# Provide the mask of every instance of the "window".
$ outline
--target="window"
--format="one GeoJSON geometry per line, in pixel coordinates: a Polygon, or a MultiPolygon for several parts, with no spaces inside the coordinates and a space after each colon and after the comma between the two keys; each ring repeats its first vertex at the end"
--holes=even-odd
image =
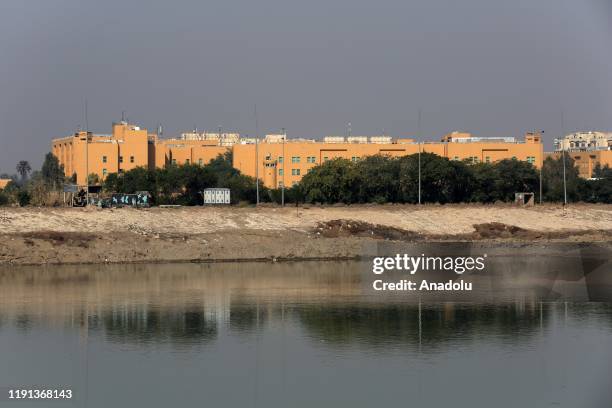
{"type": "Polygon", "coordinates": [[[134,159],[135,160],[134,156],[130,156],[130,163],[134,163],[134,159]]]}
{"type": "Polygon", "coordinates": [[[271,156],[272,155],[268,154],[265,156],[265,160],[271,160],[271,156]]]}
{"type": "Polygon", "coordinates": [[[516,156],[512,156],[512,160],[517,160],[517,157],[516,156]]]}
{"type": "Polygon", "coordinates": [[[359,161],[359,157],[358,156],[354,156],[351,158],[352,162],[356,162],[359,161]]]}
{"type": "Polygon", "coordinates": [[[281,187],[283,187],[283,182],[281,181],[279,181],[278,185],[279,189],[281,187]]]}
{"type": "Polygon", "coordinates": [[[284,170],[283,169],[279,169],[279,174],[280,176],[284,175],[284,170]]]}
{"type": "Polygon", "coordinates": [[[459,156],[454,156],[454,160],[457,161],[459,161],[459,156]]]}
{"type": "Polygon", "coordinates": [[[491,161],[490,156],[486,156],[485,160],[487,162],[485,163],[490,163],[491,161]]]}
{"type": "Polygon", "coordinates": [[[300,169],[292,169],[292,175],[299,176],[300,174],[300,169]]]}
{"type": "Polygon", "coordinates": [[[283,163],[283,156],[279,156],[278,161],[279,163],[283,163]]]}
{"type": "Polygon", "coordinates": [[[178,164],[177,163],[176,159],[172,159],[171,163],[174,165],[178,164]]]}
{"type": "Polygon", "coordinates": [[[201,165],[199,166],[203,165],[203,160],[202,159],[198,159],[198,165],[201,165]]]}
{"type": "Polygon", "coordinates": [[[119,156],[119,163],[123,163],[123,156],[119,156]]]}
{"type": "Polygon", "coordinates": [[[190,163],[190,159],[186,159],[185,164],[189,165],[190,163]]]}
{"type": "Polygon", "coordinates": [[[326,155],[323,159],[324,162],[329,160],[329,159],[326,155]]]}
{"type": "Polygon", "coordinates": [[[102,161],[103,163],[107,163],[107,156],[102,156],[102,161]]]}
{"type": "Polygon", "coordinates": [[[533,156],[528,156],[527,158],[527,162],[531,164],[534,164],[535,162],[535,157],[533,156]]]}
{"type": "Polygon", "coordinates": [[[102,173],[103,176],[106,176],[107,174],[107,169],[105,168],[103,168],[102,173]]]}
{"type": "Polygon", "coordinates": [[[312,156],[308,156],[307,158],[307,162],[310,163],[316,163],[316,157],[312,156]]]}
{"type": "Polygon", "coordinates": [[[300,157],[298,156],[293,156],[291,160],[292,163],[300,163],[300,157]]]}

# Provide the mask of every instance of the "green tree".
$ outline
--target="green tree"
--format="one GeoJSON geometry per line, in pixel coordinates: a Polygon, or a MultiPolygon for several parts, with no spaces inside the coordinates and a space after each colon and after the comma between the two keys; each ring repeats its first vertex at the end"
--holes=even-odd
{"type": "MultiPolygon", "coordinates": [[[[542,170],[543,188],[544,192],[543,194],[545,201],[560,202],[564,202],[563,163],[563,157],[556,158],[548,157],[544,161],[542,170]]],[[[568,201],[577,201],[579,198],[579,187],[585,187],[585,181],[579,177],[579,171],[573,159],[569,155],[565,155],[565,173],[567,196],[568,201]]]]}
{"type": "Polygon", "coordinates": [[[301,187],[303,191],[306,202],[335,203],[339,202],[348,203],[356,202],[357,195],[356,190],[357,179],[355,171],[355,164],[349,160],[338,158],[324,163],[311,169],[301,180],[301,187]]]}
{"type": "Polygon", "coordinates": [[[49,152],[45,156],[43,164],[41,168],[42,179],[50,188],[54,189],[58,189],[62,187],[65,181],[64,168],[59,162],[56,156],[49,152]]]}
{"type": "Polygon", "coordinates": [[[539,190],[539,173],[532,164],[514,159],[506,159],[495,163],[495,172],[494,176],[495,182],[493,186],[493,197],[497,200],[508,202],[512,202],[515,198],[515,193],[522,192],[535,192],[539,190]]]}
{"type": "Polygon", "coordinates": [[[20,161],[19,161],[16,167],[16,169],[17,173],[21,176],[21,180],[24,181],[26,180],[28,175],[31,171],[32,169],[28,161],[22,160],[20,161]]]}
{"type": "MultiPolygon", "coordinates": [[[[421,153],[421,203],[446,203],[466,201],[469,197],[469,190],[472,184],[470,171],[464,163],[452,161],[432,153],[421,153]]],[[[399,193],[400,201],[410,203],[418,203],[419,185],[419,154],[415,154],[400,158],[399,187],[399,193]]]]}
{"type": "Polygon", "coordinates": [[[376,155],[367,157],[357,162],[355,170],[356,201],[362,203],[371,202],[382,203],[399,201],[399,186],[400,160],[380,155],[376,155]]]}

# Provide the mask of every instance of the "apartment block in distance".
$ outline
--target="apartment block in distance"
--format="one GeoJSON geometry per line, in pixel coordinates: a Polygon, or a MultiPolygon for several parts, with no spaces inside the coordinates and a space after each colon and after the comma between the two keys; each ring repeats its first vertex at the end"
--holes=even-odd
{"type": "Polygon", "coordinates": [[[593,171],[598,165],[602,167],[607,166],[612,167],[612,132],[576,132],[554,141],[555,151],[545,155],[558,159],[564,154],[572,158],[579,171],[580,176],[588,179],[593,177],[593,171]]]}
{"type": "Polygon", "coordinates": [[[443,137],[440,142],[426,142],[418,143],[412,139],[393,139],[388,136],[353,136],[346,138],[339,136],[329,136],[320,141],[306,139],[298,140],[281,137],[262,141],[256,144],[251,141],[233,145],[233,166],[244,174],[254,177],[258,174],[265,186],[272,188],[277,188],[283,185],[290,186],[298,182],[312,168],[329,160],[340,158],[357,161],[364,157],[378,154],[393,157],[404,156],[426,151],[453,160],[468,160],[473,163],[484,162],[492,163],[504,159],[516,159],[528,162],[539,168],[542,164],[543,156],[543,145],[539,134],[527,133],[523,141],[517,141],[513,138],[485,138],[473,137],[470,133],[453,132],[443,137]]]}

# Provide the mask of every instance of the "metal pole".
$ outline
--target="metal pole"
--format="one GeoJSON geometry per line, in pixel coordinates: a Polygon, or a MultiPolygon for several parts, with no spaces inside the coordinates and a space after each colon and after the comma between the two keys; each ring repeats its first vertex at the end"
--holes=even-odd
{"type": "Polygon", "coordinates": [[[85,111],[86,133],[86,166],[86,205],[90,204],[89,203],[89,185],[88,156],[88,141],[89,137],[88,120],[88,111],[87,100],[85,100],[85,111]]]}
{"type": "MultiPolygon", "coordinates": [[[[539,177],[539,200],[540,206],[543,202],[543,166],[544,162],[542,161],[540,168],[539,177]]],[[[543,144],[544,142],[543,137],[544,131],[540,131],[541,138],[540,142],[543,144]]]]}
{"type": "Polygon", "coordinates": [[[562,155],[563,167],[563,177],[564,197],[564,205],[567,205],[567,192],[566,173],[565,153],[565,147],[563,147],[562,155]]]}
{"type": "Polygon", "coordinates": [[[256,205],[258,205],[260,200],[259,191],[259,174],[258,169],[259,165],[258,156],[258,121],[257,116],[256,103],[254,108],[255,120],[255,125],[256,147],[256,199],[256,205]]]}
{"type": "Polygon", "coordinates": [[[285,182],[285,164],[287,159],[285,156],[285,140],[286,134],[285,134],[285,130],[283,127],[282,132],[284,136],[282,140],[282,144],[283,162],[283,174],[282,178],[281,195],[281,205],[284,206],[284,202],[285,182]]]}
{"type": "Polygon", "coordinates": [[[419,108],[418,113],[417,133],[418,139],[418,203],[420,206],[421,202],[421,140],[420,142],[421,134],[421,118],[422,112],[421,108],[419,108]]]}
{"type": "Polygon", "coordinates": [[[564,198],[564,206],[567,205],[567,194],[566,173],[565,152],[565,144],[563,143],[564,133],[565,133],[564,126],[564,112],[562,109],[561,116],[562,146],[562,150],[563,172],[563,176],[564,198]]]}
{"type": "Polygon", "coordinates": [[[543,193],[543,162],[540,168],[539,181],[539,201],[540,205],[541,205],[543,201],[542,197],[543,193]]]}
{"type": "Polygon", "coordinates": [[[421,144],[419,140],[418,147],[419,148],[418,155],[418,203],[420,206],[421,202],[421,144]]]}

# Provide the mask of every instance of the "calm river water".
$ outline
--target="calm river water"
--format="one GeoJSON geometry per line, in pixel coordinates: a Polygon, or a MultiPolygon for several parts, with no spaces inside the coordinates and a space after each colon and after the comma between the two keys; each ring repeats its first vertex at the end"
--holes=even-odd
{"type": "Polygon", "coordinates": [[[599,294],[595,301],[578,278],[553,284],[520,276],[472,277],[476,293],[450,300],[442,296],[388,296],[363,294],[359,266],[354,262],[292,263],[29,267],[0,269],[0,388],[58,388],[74,390],[73,402],[11,401],[0,395],[0,406],[15,407],[279,407],[573,407],[612,407],[612,304],[599,294]]]}

